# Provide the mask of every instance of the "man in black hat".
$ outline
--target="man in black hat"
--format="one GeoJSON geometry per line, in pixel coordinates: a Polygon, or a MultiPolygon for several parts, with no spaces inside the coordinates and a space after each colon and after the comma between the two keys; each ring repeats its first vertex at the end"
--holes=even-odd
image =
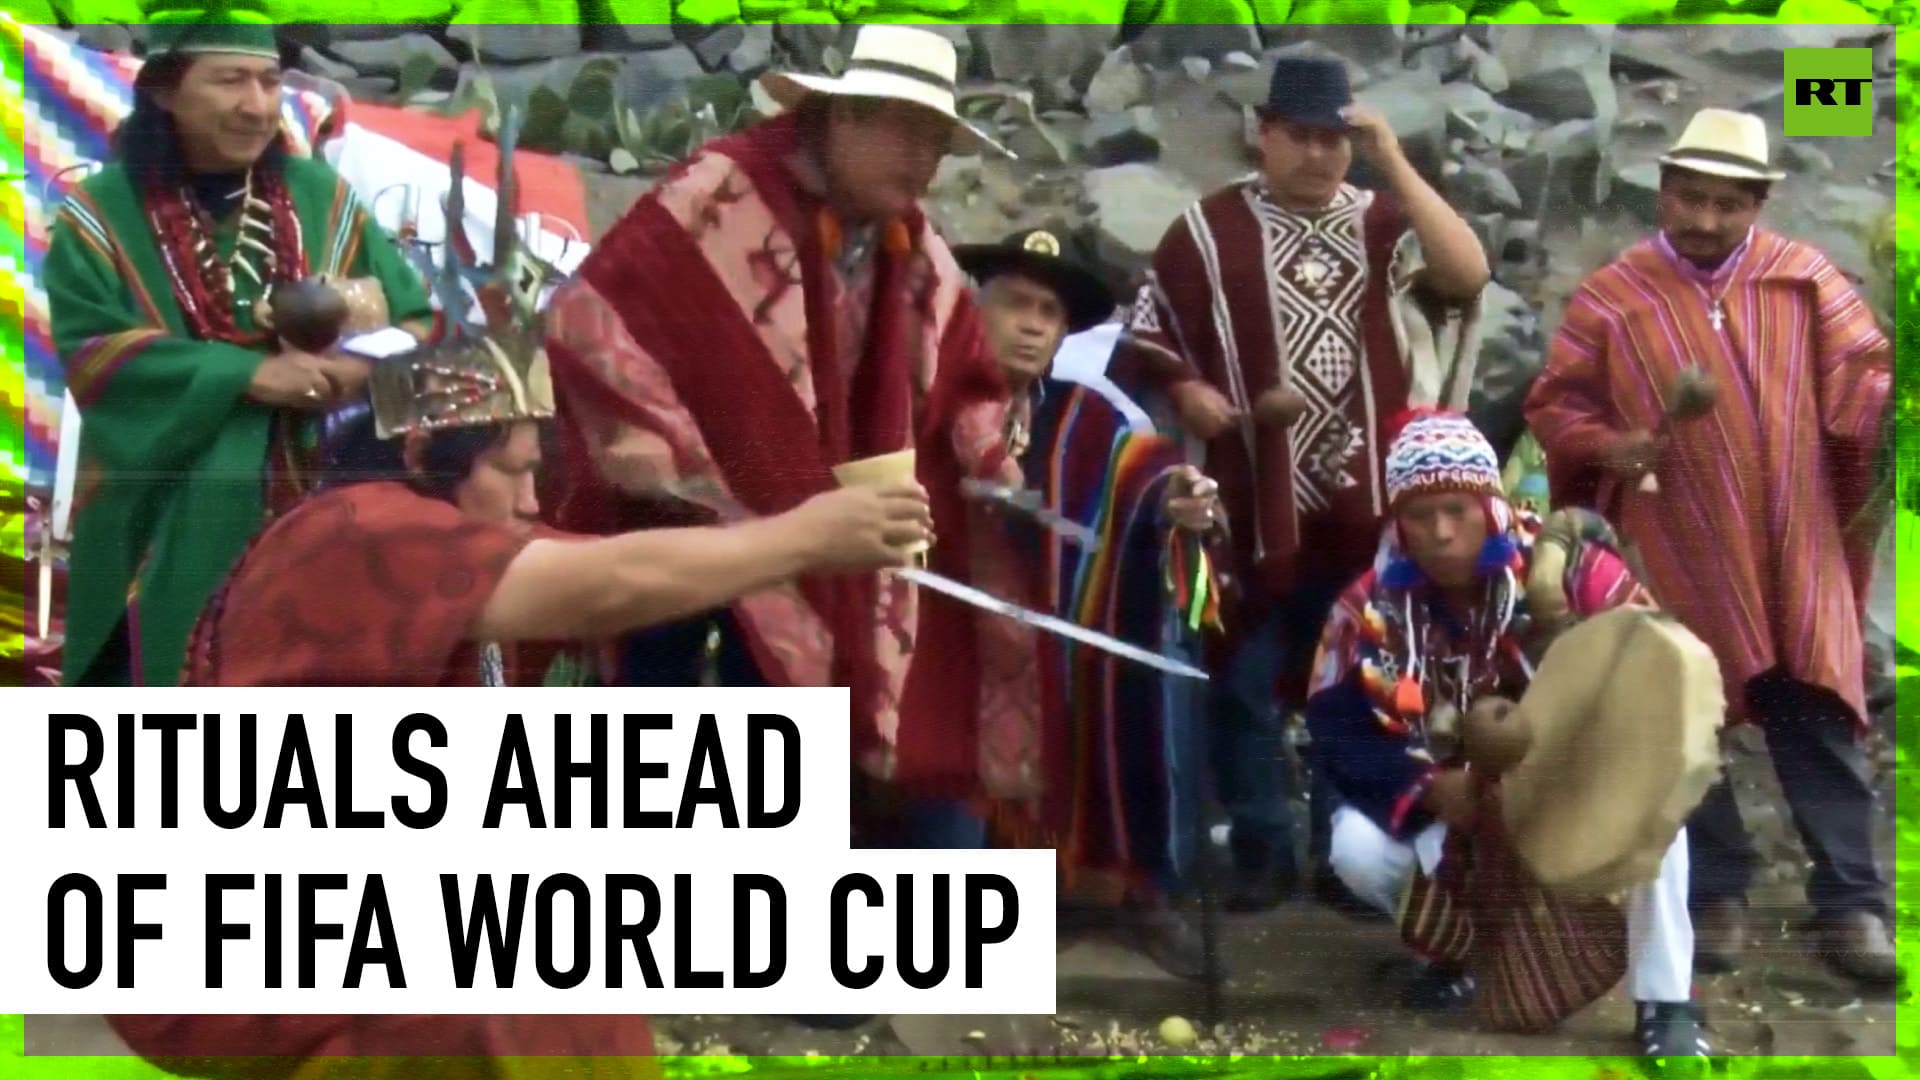
{"type": "MultiPolygon", "coordinates": [[[[1051,365],[1064,338],[1112,320],[1115,296],[1094,273],[1066,257],[1061,233],[1039,229],[1018,233],[999,244],[955,248],[956,259],[974,280],[989,343],[1014,396],[1007,443],[1041,505],[1085,529],[1095,548],[1017,513],[1008,522],[1028,554],[1033,594],[1054,614],[1154,651],[1193,652],[1213,606],[1207,547],[1219,520],[1213,485],[1188,464],[1179,445],[1160,435],[1132,432],[1122,411],[1093,389],[1052,376],[1051,365]]],[[[1001,843],[1058,849],[1071,922],[1107,922],[1170,973],[1193,979],[1205,975],[1199,937],[1169,902],[1181,892],[1197,822],[1198,684],[1049,636],[1043,638],[1042,796],[1034,802],[995,808],[1001,843]]]]}
{"type": "MultiPolygon", "coordinates": [[[[1228,906],[1257,911],[1276,904],[1295,878],[1279,700],[1298,702],[1313,640],[1339,587],[1368,568],[1385,508],[1381,461],[1387,424],[1410,403],[1410,358],[1395,329],[1395,272],[1412,273],[1419,289],[1442,304],[1470,305],[1489,278],[1487,260],[1475,233],[1414,170],[1384,116],[1352,101],[1344,62],[1301,58],[1278,63],[1262,118],[1260,173],[1205,198],[1173,224],[1162,239],[1130,320],[1131,355],[1118,366],[1120,380],[1137,375],[1137,394],[1155,390],[1170,402],[1187,434],[1206,442],[1208,472],[1218,478],[1233,534],[1237,589],[1215,675],[1215,749],[1243,888],[1228,906]],[[1346,180],[1356,152],[1385,179],[1386,191],[1361,190],[1346,180]],[[1413,269],[1409,231],[1424,265],[1413,269]]],[[[1317,813],[1312,849],[1325,856],[1324,813],[1317,813]]]]}

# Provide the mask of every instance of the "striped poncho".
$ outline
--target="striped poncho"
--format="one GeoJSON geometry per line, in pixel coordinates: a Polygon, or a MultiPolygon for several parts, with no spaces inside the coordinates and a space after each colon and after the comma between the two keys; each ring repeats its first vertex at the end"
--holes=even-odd
{"type": "Polygon", "coordinates": [[[1731,714],[1743,715],[1748,680],[1778,666],[1793,678],[1830,689],[1863,719],[1862,630],[1875,536],[1847,530],[1874,488],[1873,460],[1892,385],[1891,347],[1867,305],[1834,265],[1816,249],[1764,230],[1755,230],[1748,242],[1711,276],[1688,265],[1657,235],[1589,278],[1575,294],[1528,400],[1528,421],[1546,453],[1557,505],[1580,503],[1607,515],[1643,558],[1649,585],[1662,603],[1713,649],[1723,672],[1731,714]],[[1689,363],[1702,366],[1720,386],[1716,405],[1708,417],[1674,425],[1654,496],[1597,469],[1598,457],[1620,432],[1657,429],[1675,373],[1689,363]]]}

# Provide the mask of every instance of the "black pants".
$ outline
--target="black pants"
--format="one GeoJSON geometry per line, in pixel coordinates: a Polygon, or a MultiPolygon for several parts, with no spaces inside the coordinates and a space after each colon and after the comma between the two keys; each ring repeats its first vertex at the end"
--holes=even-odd
{"type": "MultiPolygon", "coordinates": [[[[1857,734],[1851,710],[1833,692],[1773,672],[1754,679],[1747,688],[1750,714],[1763,730],[1774,769],[1812,865],[1806,898],[1818,915],[1828,917],[1863,910],[1885,918],[1889,915],[1886,882],[1875,860],[1873,845],[1875,804],[1866,755],[1857,734]]],[[[1753,876],[1755,852],[1728,781],[1714,787],[1688,822],[1691,869],[1691,903],[1696,909],[1711,901],[1744,900],[1753,876]]]]}

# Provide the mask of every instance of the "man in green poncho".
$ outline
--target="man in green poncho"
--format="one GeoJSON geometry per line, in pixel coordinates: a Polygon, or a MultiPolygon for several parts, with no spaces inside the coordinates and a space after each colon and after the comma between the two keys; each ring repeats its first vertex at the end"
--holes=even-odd
{"type": "Polygon", "coordinates": [[[304,493],[313,429],[325,408],[362,390],[367,365],[336,352],[317,355],[294,348],[270,333],[264,298],[275,285],[316,275],[369,280],[355,322],[392,323],[425,337],[432,314],[421,279],[340,178],[324,162],[291,156],[282,134],[281,75],[274,27],[257,11],[216,9],[148,12],[150,52],[136,83],[134,107],[116,134],[111,162],[72,193],[56,220],[44,272],[55,344],[83,421],[63,681],[68,685],[176,685],[193,620],[255,532],[304,493]]]}

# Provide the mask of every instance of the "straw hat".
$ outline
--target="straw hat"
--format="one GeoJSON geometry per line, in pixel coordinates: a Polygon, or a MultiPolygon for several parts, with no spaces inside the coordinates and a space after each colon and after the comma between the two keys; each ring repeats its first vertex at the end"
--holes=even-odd
{"type": "Polygon", "coordinates": [[[1696,113],[1674,146],[1659,159],[1659,163],[1711,175],[1741,180],[1779,181],[1786,173],[1771,166],[1765,125],[1759,117],[1727,109],[1705,108],[1696,113]]]}
{"type": "Polygon", "coordinates": [[[937,33],[915,27],[880,24],[860,28],[846,70],[840,77],[771,72],[761,77],[760,86],[782,109],[790,109],[812,93],[894,99],[920,104],[954,121],[954,154],[970,155],[990,150],[1010,158],[1016,156],[995,140],[960,118],[956,105],[957,54],[951,41],[937,33]]]}
{"type": "Polygon", "coordinates": [[[1629,606],[1591,617],[1554,640],[1516,711],[1533,732],[1530,750],[1501,780],[1502,817],[1518,855],[1544,888],[1568,897],[1604,898],[1656,879],[1665,854],[1689,815],[1721,775],[1718,735],[1726,705],[1719,666],[1709,648],[1669,614],[1629,606]]]}

